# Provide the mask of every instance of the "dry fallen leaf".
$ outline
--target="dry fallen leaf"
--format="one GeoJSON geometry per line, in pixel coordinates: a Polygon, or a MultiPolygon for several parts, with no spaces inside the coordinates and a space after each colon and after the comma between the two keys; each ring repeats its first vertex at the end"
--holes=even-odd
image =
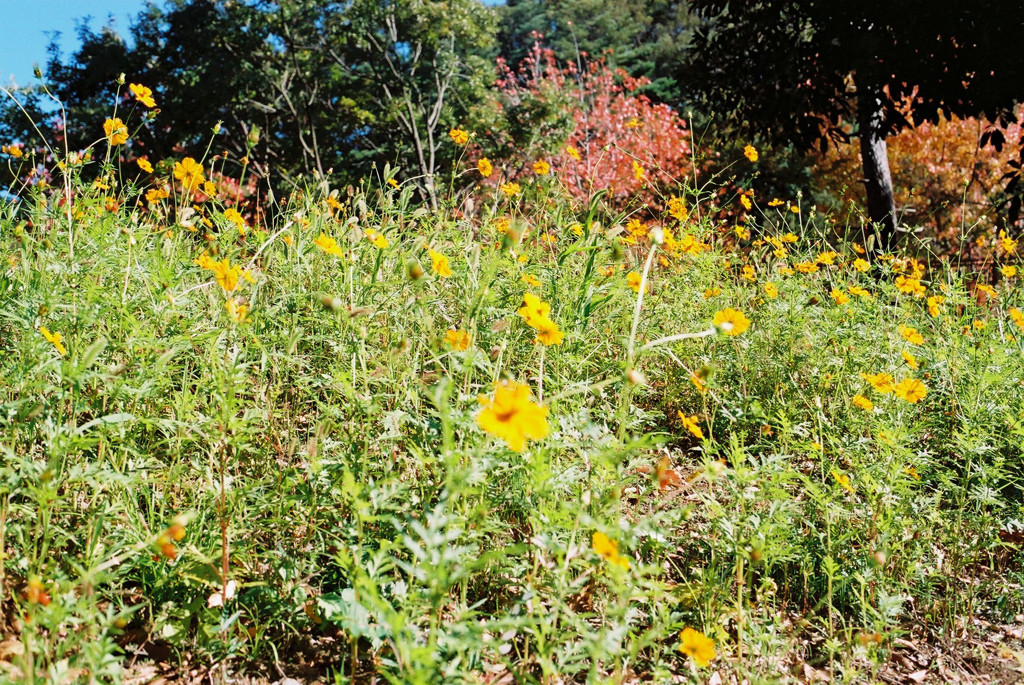
{"type": "Polygon", "coordinates": [[[928,675],[928,669],[923,669],[907,674],[907,678],[916,683],[923,683],[928,675]]]}

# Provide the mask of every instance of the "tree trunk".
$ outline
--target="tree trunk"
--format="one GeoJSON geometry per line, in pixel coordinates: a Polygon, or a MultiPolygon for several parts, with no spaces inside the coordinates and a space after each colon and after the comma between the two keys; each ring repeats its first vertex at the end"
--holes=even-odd
{"type": "Polygon", "coordinates": [[[857,91],[857,111],[860,147],[865,182],[869,219],[879,226],[881,243],[878,247],[883,250],[892,246],[896,236],[896,219],[892,179],[887,154],[884,92],[874,79],[860,73],[855,76],[857,91]]]}

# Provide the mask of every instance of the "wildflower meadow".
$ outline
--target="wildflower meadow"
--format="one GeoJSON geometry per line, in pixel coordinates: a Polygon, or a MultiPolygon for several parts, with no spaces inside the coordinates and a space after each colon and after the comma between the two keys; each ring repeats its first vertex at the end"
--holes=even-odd
{"type": "Polygon", "coordinates": [[[574,82],[608,114],[591,136],[581,133],[525,148],[468,117],[440,130],[436,173],[426,179],[394,164],[367,164],[358,182],[333,182],[325,173],[296,177],[287,189],[254,194],[257,154],[268,132],[218,124],[204,133],[205,152],[152,154],[136,138],[160,116],[160,84],[115,79],[110,107],[91,122],[91,142],[77,150],[42,139],[7,142],[0,159],[14,180],[0,202],[0,677],[10,683],[737,683],[1014,683],[1024,670],[1021,546],[1024,542],[1024,294],[1020,246],[1011,227],[968,226],[959,238],[985,259],[967,262],[913,230],[891,245],[871,221],[757,184],[760,168],[775,163],[773,148],[748,139],[710,150],[681,113],[657,107],[598,66],[503,77],[504,97],[541,100],[574,82]]]}

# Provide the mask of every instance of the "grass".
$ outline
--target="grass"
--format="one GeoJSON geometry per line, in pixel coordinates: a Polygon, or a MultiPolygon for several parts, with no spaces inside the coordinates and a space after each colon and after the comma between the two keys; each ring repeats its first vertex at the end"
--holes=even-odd
{"type": "Polygon", "coordinates": [[[61,191],[40,186],[2,207],[0,294],[0,600],[3,604],[1,677],[18,682],[111,682],[154,655],[222,681],[239,672],[276,679],[303,666],[337,682],[577,682],[703,682],[715,671],[753,683],[778,682],[804,666],[840,682],[873,682],[907,641],[942,643],[977,629],[976,619],[1011,621],[1022,609],[1019,547],[1023,414],[1020,279],[1002,279],[994,296],[979,295],[974,276],[900,255],[860,255],[856,243],[813,238],[830,233],[827,217],[773,210],[752,214],[746,237],[715,224],[708,207],[696,218],[649,217],[673,238],[623,234],[628,218],[575,207],[544,179],[510,198],[497,191],[477,214],[429,213],[414,205],[412,188],[370,183],[349,193],[295,192],[268,226],[238,225],[212,200],[191,209],[180,191],[148,204],[144,187],[103,174],[99,185],[76,180],[70,213],[61,191]],[[527,385],[533,398],[517,411],[545,406],[547,427],[527,437],[522,452],[481,428],[480,416],[503,380],[527,385]],[[518,311],[528,291],[551,307],[546,317],[565,337],[548,347],[518,311]],[[717,314],[731,308],[743,313],[750,328],[711,325],[717,314]],[[713,641],[714,659],[699,648],[679,640],[686,627],[713,641]],[[427,246],[448,258],[451,276],[437,274],[427,246]],[[916,400],[903,380],[919,380],[926,394],[916,400]],[[468,334],[466,350],[446,338],[449,331],[468,334]]]}

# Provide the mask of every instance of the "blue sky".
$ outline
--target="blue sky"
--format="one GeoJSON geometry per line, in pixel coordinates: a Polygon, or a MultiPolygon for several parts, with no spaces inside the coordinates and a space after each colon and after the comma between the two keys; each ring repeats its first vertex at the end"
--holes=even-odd
{"type": "Polygon", "coordinates": [[[106,24],[109,16],[113,16],[115,28],[123,35],[127,33],[131,21],[145,5],[145,0],[4,0],[2,10],[3,37],[0,41],[0,86],[11,86],[12,77],[20,85],[26,85],[33,81],[33,65],[38,64],[44,71],[47,58],[46,48],[50,41],[49,32],[57,31],[61,33],[60,42],[66,56],[77,46],[76,26],[86,17],[92,17],[90,24],[94,30],[106,24]]]}

